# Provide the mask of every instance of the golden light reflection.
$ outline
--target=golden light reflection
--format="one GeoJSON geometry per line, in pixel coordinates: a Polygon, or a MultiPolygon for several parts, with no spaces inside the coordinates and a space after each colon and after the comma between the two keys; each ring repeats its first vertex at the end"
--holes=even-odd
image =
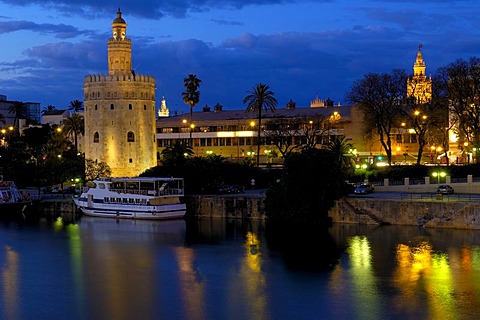
{"type": "Polygon", "coordinates": [[[246,235],[246,240],[244,246],[245,247],[247,264],[250,268],[252,270],[256,272],[261,272],[261,256],[259,251],[260,243],[258,238],[257,235],[249,231],[246,235]]]}
{"type": "Polygon", "coordinates": [[[397,268],[394,273],[394,281],[399,290],[400,294],[397,298],[394,304],[399,310],[415,310],[420,307],[417,293],[423,285],[427,296],[428,308],[431,312],[432,318],[449,318],[449,315],[454,316],[456,313],[455,299],[453,295],[455,291],[453,278],[447,254],[434,253],[433,249],[430,243],[426,241],[422,241],[414,246],[410,246],[403,244],[398,245],[396,251],[397,268]]]}
{"type": "MultiPolygon", "coordinates": [[[[73,279],[76,291],[73,293],[77,301],[77,305],[82,306],[84,305],[84,294],[85,290],[84,285],[83,276],[84,264],[83,266],[82,243],[80,229],[78,225],[74,224],[68,224],[66,228],[68,235],[70,251],[70,256],[72,269],[73,279]]],[[[81,312],[80,310],[76,312],[81,312]]]]}
{"type": "Polygon", "coordinates": [[[376,280],[372,266],[372,254],[369,240],[364,236],[356,236],[350,239],[347,251],[350,260],[351,268],[352,282],[354,289],[353,296],[354,294],[357,310],[359,311],[358,318],[367,319],[373,314],[379,314],[380,306],[380,299],[376,285],[376,280]]]}
{"type": "Polygon", "coordinates": [[[204,299],[205,291],[204,284],[194,265],[195,259],[195,255],[193,249],[180,247],[175,250],[176,257],[179,268],[179,282],[184,306],[182,308],[185,313],[184,318],[189,319],[206,319],[204,307],[205,306],[204,299]]]}
{"type": "Polygon", "coordinates": [[[229,300],[232,304],[237,304],[239,294],[244,295],[247,303],[243,306],[238,310],[243,310],[246,319],[263,319],[264,315],[268,314],[268,297],[266,291],[266,280],[262,270],[262,266],[261,243],[256,233],[249,231],[245,234],[244,251],[244,258],[239,271],[237,275],[235,275],[236,281],[232,281],[229,293],[230,297],[229,300]]]}
{"type": "Polygon", "coordinates": [[[63,217],[58,217],[53,224],[53,229],[56,231],[62,230],[64,226],[64,222],[62,218],[63,217]]]}
{"type": "Polygon", "coordinates": [[[19,319],[19,309],[18,311],[19,303],[18,299],[19,297],[19,256],[17,252],[13,250],[10,246],[6,246],[5,251],[6,263],[2,270],[2,281],[3,301],[8,319],[19,319]]]}

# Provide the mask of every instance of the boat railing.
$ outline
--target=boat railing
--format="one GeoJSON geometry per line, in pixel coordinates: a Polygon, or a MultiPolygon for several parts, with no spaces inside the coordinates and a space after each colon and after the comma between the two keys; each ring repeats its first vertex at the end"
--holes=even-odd
{"type": "Polygon", "coordinates": [[[153,190],[149,189],[149,190],[118,189],[110,189],[110,191],[115,192],[121,194],[134,194],[139,195],[158,196],[162,196],[179,195],[183,195],[183,189],[181,188],[161,188],[158,190],[153,190]]]}

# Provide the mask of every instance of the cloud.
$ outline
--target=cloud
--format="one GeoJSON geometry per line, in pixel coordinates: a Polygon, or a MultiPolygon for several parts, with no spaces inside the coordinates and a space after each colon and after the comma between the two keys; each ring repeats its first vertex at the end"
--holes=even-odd
{"type": "Polygon", "coordinates": [[[239,26],[245,25],[244,24],[244,23],[236,21],[232,21],[220,19],[212,19],[209,21],[211,21],[217,24],[222,25],[239,26]]]}
{"type": "MultiPolygon", "coordinates": [[[[227,0],[223,1],[211,0],[179,0],[175,1],[167,0],[141,0],[121,4],[121,10],[129,12],[131,16],[153,19],[158,19],[166,16],[170,16],[178,18],[183,18],[190,12],[204,12],[214,8],[237,10],[249,6],[297,3],[308,2],[312,2],[312,0],[227,0]]],[[[52,0],[0,0],[0,2],[16,6],[21,6],[36,5],[51,9],[71,15],[77,15],[87,17],[98,17],[107,13],[111,13],[114,5],[111,1],[105,0],[98,0],[94,1],[88,0],[66,0],[53,2],[52,0]]],[[[313,0],[315,2],[331,2],[334,0],[313,0]]]]}
{"type": "Polygon", "coordinates": [[[63,24],[38,24],[33,22],[27,21],[0,21],[0,34],[9,33],[19,31],[30,31],[42,34],[51,34],[56,38],[63,39],[72,38],[77,36],[83,33],[91,33],[89,32],[82,32],[75,27],[63,24]]]}

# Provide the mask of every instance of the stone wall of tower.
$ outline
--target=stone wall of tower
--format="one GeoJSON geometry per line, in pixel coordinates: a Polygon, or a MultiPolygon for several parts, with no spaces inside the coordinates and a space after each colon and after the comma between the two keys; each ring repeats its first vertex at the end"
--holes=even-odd
{"type": "Polygon", "coordinates": [[[105,162],[111,167],[113,177],[126,176],[137,176],[147,169],[156,166],[156,132],[155,79],[151,76],[127,74],[101,75],[88,75],[84,77],[85,151],[85,158],[105,162]],[[134,142],[128,139],[129,132],[133,134],[134,142]]]}

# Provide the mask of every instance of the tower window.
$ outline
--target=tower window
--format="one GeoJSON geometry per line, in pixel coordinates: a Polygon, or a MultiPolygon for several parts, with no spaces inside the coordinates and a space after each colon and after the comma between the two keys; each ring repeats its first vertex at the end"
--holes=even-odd
{"type": "Polygon", "coordinates": [[[127,142],[133,142],[135,141],[134,134],[132,131],[129,131],[127,134],[127,142]]]}
{"type": "Polygon", "coordinates": [[[144,105],[144,109],[145,111],[147,107],[145,106],[147,105],[144,105]]]}
{"type": "Polygon", "coordinates": [[[99,143],[99,133],[97,132],[94,133],[93,142],[95,143],[99,143]]]}
{"type": "Polygon", "coordinates": [[[95,106],[94,110],[97,110],[98,106],[97,108],[97,104],[95,104],[95,106]]]}
{"type": "Polygon", "coordinates": [[[129,110],[132,110],[133,107],[132,104],[129,104],[129,110]]]}
{"type": "Polygon", "coordinates": [[[131,158],[129,158],[129,163],[133,163],[133,159],[131,158]]]}
{"type": "Polygon", "coordinates": [[[114,110],[114,104],[111,104],[110,107],[111,110],[114,110]]]}

